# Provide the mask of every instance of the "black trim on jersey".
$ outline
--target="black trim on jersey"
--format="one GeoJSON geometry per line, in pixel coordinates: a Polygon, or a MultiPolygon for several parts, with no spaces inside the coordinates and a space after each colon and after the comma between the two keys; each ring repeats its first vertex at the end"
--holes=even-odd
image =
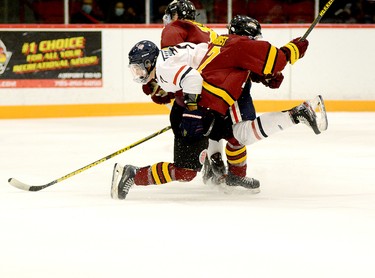
{"type": "Polygon", "coordinates": [[[263,128],[259,117],[257,117],[257,120],[256,118],[258,125],[259,129],[262,135],[266,138],[268,137],[266,133],[265,133],[263,128]]]}
{"type": "Polygon", "coordinates": [[[192,69],[190,66],[182,75],[179,83],[179,87],[181,87],[181,82],[192,69]]]}

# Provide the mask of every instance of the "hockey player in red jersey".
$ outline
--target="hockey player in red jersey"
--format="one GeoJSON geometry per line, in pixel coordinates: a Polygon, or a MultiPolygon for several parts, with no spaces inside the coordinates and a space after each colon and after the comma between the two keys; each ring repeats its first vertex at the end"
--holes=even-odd
{"type": "MultiPolygon", "coordinates": [[[[196,44],[203,43],[209,43],[218,37],[216,32],[210,28],[202,24],[195,21],[196,17],[196,10],[194,4],[188,0],[173,0],[167,7],[163,18],[164,26],[161,36],[161,41],[160,45],[162,50],[163,49],[174,46],[181,43],[188,42],[196,44]]],[[[151,79],[148,83],[143,85],[142,88],[145,94],[150,96],[153,101],[158,104],[169,104],[174,97],[174,94],[169,94],[160,88],[155,79],[151,79]]]]}
{"type": "MultiPolygon", "coordinates": [[[[218,36],[216,32],[210,28],[196,21],[196,10],[194,4],[188,0],[173,0],[166,8],[163,20],[165,26],[162,32],[161,39],[161,48],[164,49],[168,47],[172,47],[180,43],[189,42],[197,44],[202,43],[211,43],[218,36]]],[[[207,164],[206,167],[214,168],[209,171],[205,171],[205,173],[214,173],[220,177],[225,173],[225,166],[222,160],[222,156],[223,146],[222,141],[209,139],[209,145],[207,149],[207,156],[215,158],[215,164],[207,164]]],[[[161,104],[169,104],[174,97],[174,94],[168,93],[161,89],[155,80],[150,80],[147,84],[142,87],[146,95],[151,95],[151,99],[156,103],[161,104]]],[[[211,176],[209,177],[203,175],[203,181],[206,183],[211,176]]],[[[246,91],[249,88],[245,87],[246,91]]],[[[246,150],[246,147],[242,148],[246,150]]]]}
{"type": "MultiPolygon", "coordinates": [[[[215,111],[217,119],[223,119],[222,123],[226,123],[223,117],[228,109],[241,95],[233,78],[237,78],[240,84],[246,83],[252,66],[256,77],[265,84],[276,87],[281,83],[280,72],[285,66],[287,62],[293,63],[304,55],[308,45],[308,41],[300,42],[297,38],[280,49],[265,42],[259,43],[260,51],[246,57],[250,65],[244,64],[240,60],[233,71],[224,71],[233,86],[224,86],[222,90],[218,85],[207,81],[217,80],[212,75],[218,74],[213,69],[212,64],[220,55],[221,49],[234,44],[226,44],[232,36],[235,40],[237,35],[227,35],[210,45],[209,56],[203,59],[199,69],[202,75],[195,68],[197,61],[201,59],[204,45],[184,44],[158,52],[156,45],[148,41],[143,41],[135,45],[129,54],[129,64],[136,81],[146,83],[152,78],[156,78],[163,90],[173,92],[183,89],[183,97],[177,97],[171,112],[171,125],[179,144],[175,144],[174,163],[160,162],[153,165],[140,168],[130,165],[123,167],[117,164],[114,169],[111,190],[111,198],[124,199],[133,184],[140,185],[161,184],[173,181],[189,181],[193,179],[200,168],[198,158],[207,143],[206,136],[213,124],[206,124],[206,119],[212,123],[209,111],[215,111]],[[220,101],[219,105],[207,102],[205,98],[216,99],[220,101]],[[263,63],[264,67],[259,67],[255,62],[259,59],[258,63],[263,63]],[[208,80],[203,80],[203,75],[208,80]],[[208,70],[212,70],[211,75],[208,70]]],[[[291,126],[302,122],[313,128],[316,134],[328,127],[324,125],[319,128],[314,107],[319,105],[325,113],[322,99],[318,99],[317,104],[313,107],[309,101],[287,111],[264,114],[253,121],[247,120],[234,125],[232,134],[240,143],[247,145],[256,142],[251,139],[259,132],[265,137],[291,126]]],[[[242,181],[245,187],[255,190],[259,188],[259,180],[239,176],[235,181],[242,181]]],[[[214,129],[224,132],[224,128],[215,120],[214,129]]],[[[234,177],[229,172],[227,185],[231,186],[234,177]]],[[[250,49],[255,49],[253,40],[242,36],[248,40],[250,49]]],[[[237,52],[236,46],[232,51],[237,52]]],[[[231,55],[229,49],[226,54],[231,55]]],[[[222,65],[217,68],[222,69],[222,65]]]]}
{"type": "Polygon", "coordinates": [[[200,23],[196,22],[196,10],[192,2],[188,0],[174,0],[167,6],[163,20],[165,26],[162,32],[161,39],[161,48],[163,49],[167,47],[174,46],[180,43],[187,42],[198,44],[203,42],[210,43],[217,37],[217,33],[210,28],[200,23]]]}
{"type": "MultiPolygon", "coordinates": [[[[210,45],[209,50],[198,69],[204,78],[202,95],[199,105],[215,111],[223,116],[217,116],[214,128],[211,132],[210,137],[217,140],[224,137],[227,141],[226,150],[228,165],[228,174],[221,179],[225,178],[225,183],[247,184],[249,178],[246,177],[247,165],[247,151],[245,146],[267,137],[276,132],[291,126],[299,122],[296,115],[304,113],[305,117],[313,113],[308,105],[299,106],[293,110],[282,112],[268,113],[256,118],[256,113],[250,93],[251,84],[250,79],[254,82],[262,82],[265,86],[275,89],[280,86],[284,78],[281,72],[289,61],[292,65],[303,56],[308,46],[308,42],[296,39],[279,49],[264,41],[258,41],[257,38],[261,36],[261,26],[256,20],[246,16],[235,16],[228,26],[229,35],[220,36],[210,45]],[[245,91],[244,85],[248,87],[245,91]]],[[[203,171],[203,176],[206,180],[212,177],[214,182],[220,183],[220,178],[211,171],[216,169],[209,166],[218,164],[217,154],[206,159],[203,171]]],[[[319,133],[315,123],[310,124],[315,132],[319,133]]],[[[322,101],[319,97],[314,101],[323,107],[322,101]]],[[[314,121],[313,117],[309,117],[310,121],[314,121]]]]}

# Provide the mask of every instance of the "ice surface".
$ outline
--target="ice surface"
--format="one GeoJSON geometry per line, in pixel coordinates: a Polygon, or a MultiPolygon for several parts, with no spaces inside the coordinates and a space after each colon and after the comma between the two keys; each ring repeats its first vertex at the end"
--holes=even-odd
{"type": "Polygon", "coordinates": [[[325,133],[316,135],[305,126],[297,126],[258,143],[248,147],[248,175],[261,180],[261,194],[252,195],[241,189],[227,195],[213,186],[203,185],[200,175],[191,183],[173,183],[165,185],[132,188],[126,200],[119,201],[110,199],[110,186],[113,164],[117,162],[143,166],[158,162],[172,160],[172,131],[167,132],[92,168],[39,192],[26,192],[13,187],[6,182],[11,176],[31,185],[46,184],[129,145],[169,124],[167,116],[13,120],[0,120],[0,277],[8,278],[111,277],[221,277],[290,278],[375,277],[375,123],[375,113],[328,113],[329,127],[325,133]]]}

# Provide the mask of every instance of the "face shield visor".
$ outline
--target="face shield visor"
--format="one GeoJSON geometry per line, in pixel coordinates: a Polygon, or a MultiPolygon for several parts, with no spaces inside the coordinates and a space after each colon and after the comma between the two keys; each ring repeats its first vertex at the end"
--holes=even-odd
{"type": "Polygon", "coordinates": [[[144,66],[143,64],[129,64],[129,68],[132,73],[133,77],[133,80],[138,83],[145,84],[148,82],[149,76],[150,75],[147,70],[144,66]]]}

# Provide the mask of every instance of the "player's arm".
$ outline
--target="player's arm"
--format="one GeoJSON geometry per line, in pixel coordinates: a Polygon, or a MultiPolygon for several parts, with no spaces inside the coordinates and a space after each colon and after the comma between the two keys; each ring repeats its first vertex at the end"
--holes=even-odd
{"type": "Polygon", "coordinates": [[[174,94],[172,93],[167,92],[161,88],[155,79],[151,79],[148,83],[143,85],[142,88],[143,92],[147,95],[150,95],[152,100],[156,103],[159,104],[167,104],[171,102],[174,98],[174,94]]]}
{"type": "Polygon", "coordinates": [[[281,49],[285,55],[289,63],[293,65],[296,61],[304,56],[309,44],[308,40],[300,40],[300,38],[296,38],[291,41],[281,48],[281,49]]]}

